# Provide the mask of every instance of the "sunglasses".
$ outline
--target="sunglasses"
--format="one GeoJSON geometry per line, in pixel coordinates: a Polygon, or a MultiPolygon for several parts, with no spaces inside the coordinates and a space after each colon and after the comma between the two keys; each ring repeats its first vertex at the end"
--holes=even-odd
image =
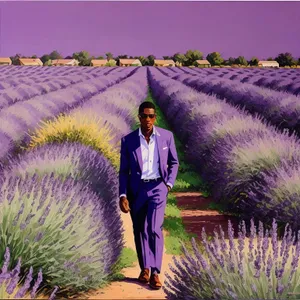
{"type": "Polygon", "coordinates": [[[148,116],[151,120],[152,119],[157,115],[155,114],[148,114],[142,113],[139,115],[142,119],[146,119],[148,116]]]}

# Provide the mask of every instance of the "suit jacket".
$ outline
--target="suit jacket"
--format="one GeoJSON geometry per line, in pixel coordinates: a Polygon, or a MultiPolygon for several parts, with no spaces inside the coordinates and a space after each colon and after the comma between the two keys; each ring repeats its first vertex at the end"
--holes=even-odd
{"type": "MultiPolygon", "coordinates": [[[[121,138],[121,143],[119,181],[119,195],[126,194],[128,200],[134,199],[137,195],[141,182],[142,168],[143,168],[139,129],[138,129],[121,138]]],[[[159,167],[160,173],[165,184],[169,182],[174,185],[178,170],[179,164],[173,134],[171,131],[155,126],[157,135],[156,136],[159,158],[159,167]]]]}

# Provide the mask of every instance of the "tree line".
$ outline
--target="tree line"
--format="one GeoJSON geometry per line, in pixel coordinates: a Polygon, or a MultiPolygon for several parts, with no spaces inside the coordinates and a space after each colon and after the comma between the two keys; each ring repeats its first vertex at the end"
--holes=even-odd
{"type": "MultiPolygon", "coordinates": [[[[212,66],[216,66],[225,65],[229,66],[233,65],[250,66],[257,66],[260,59],[253,57],[248,61],[244,56],[230,57],[224,60],[219,52],[208,53],[205,59],[203,53],[197,50],[189,50],[184,53],[176,53],[172,56],[163,56],[163,59],[172,59],[177,65],[184,66],[197,66],[196,60],[207,59],[212,66]]],[[[39,58],[40,58],[44,65],[51,65],[51,60],[60,59],[77,59],[80,66],[91,66],[91,59],[107,59],[113,65],[119,66],[119,59],[140,59],[142,66],[152,66],[156,58],[154,55],[142,56],[133,56],[123,55],[113,56],[113,54],[109,52],[102,56],[95,57],[90,55],[88,51],[82,51],[73,53],[72,56],[63,57],[56,49],[49,54],[45,54],[39,58]]],[[[275,58],[270,57],[260,60],[277,61],[280,67],[290,66],[289,67],[300,65],[300,58],[297,59],[293,57],[291,53],[287,52],[278,54],[275,58]]],[[[28,58],[17,53],[15,56],[10,57],[13,65],[19,65],[19,58],[28,58]]],[[[29,58],[37,58],[38,56],[34,55],[29,58]]]]}

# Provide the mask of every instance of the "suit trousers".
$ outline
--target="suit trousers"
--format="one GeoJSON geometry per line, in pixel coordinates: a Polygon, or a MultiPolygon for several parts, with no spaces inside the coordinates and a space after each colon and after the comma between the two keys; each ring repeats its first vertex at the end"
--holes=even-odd
{"type": "Polygon", "coordinates": [[[134,199],[130,201],[130,207],[131,209],[130,214],[132,219],[135,244],[139,263],[141,269],[146,268],[156,268],[158,273],[160,273],[161,269],[164,244],[164,239],[162,230],[167,199],[168,189],[162,178],[156,181],[145,182],[141,181],[138,193],[134,199]]]}

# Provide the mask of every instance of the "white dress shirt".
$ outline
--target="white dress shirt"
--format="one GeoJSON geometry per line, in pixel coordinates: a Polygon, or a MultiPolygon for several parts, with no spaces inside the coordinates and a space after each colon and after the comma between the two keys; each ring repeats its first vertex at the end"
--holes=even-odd
{"type": "MultiPolygon", "coordinates": [[[[155,126],[153,124],[153,132],[150,137],[149,144],[147,142],[145,137],[142,133],[141,128],[139,128],[140,143],[141,147],[142,159],[142,165],[143,163],[141,179],[153,179],[161,177],[160,175],[159,168],[159,159],[158,148],[156,138],[157,134],[155,126]]],[[[172,189],[172,184],[168,182],[167,185],[169,185],[172,189]]],[[[123,194],[119,197],[125,196],[127,195],[123,194]]]]}

